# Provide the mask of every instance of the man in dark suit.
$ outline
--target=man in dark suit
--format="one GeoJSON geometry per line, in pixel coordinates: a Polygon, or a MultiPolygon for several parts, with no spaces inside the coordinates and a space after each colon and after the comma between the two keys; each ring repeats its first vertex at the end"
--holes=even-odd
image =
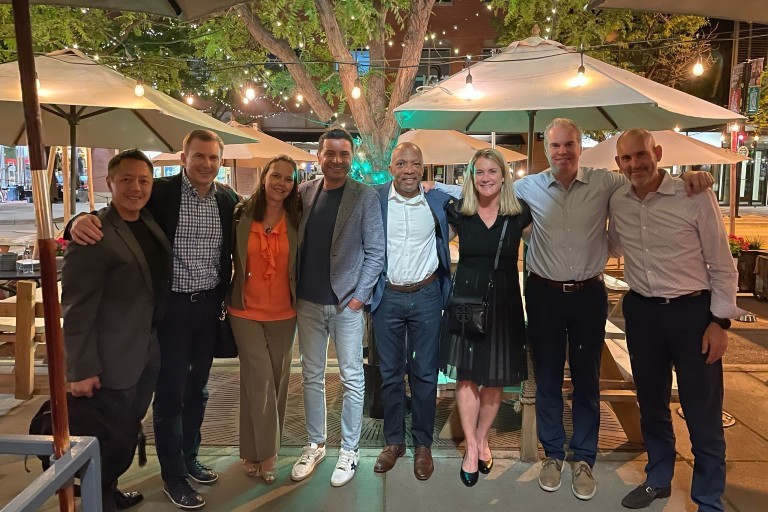
{"type": "MultiPolygon", "coordinates": [[[[128,150],[117,155],[109,162],[107,182],[112,195],[112,204],[99,214],[103,235],[101,243],[94,245],[70,245],[65,255],[62,277],[62,298],[65,340],[72,407],[70,414],[76,416],[74,423],[101,432],[102,486],[103,510],[108,512],[136,504],[142,499],[140,493],[118,494],[117,480],[130,466],[136,446],[141,421],[149,405],[160,368],[160,352],[156,329],[166,303],[171,259],[170,243],[145,207],[152,190],[152,162],[138,150],[128,150]],[[91,425],[98,420],[102,425],[91,425]]],[[[79,435],[89,435],[93,432],[72,432],[79,435]]]]}
{"type": "MultiPolygon", "coordinates": [[[[200,431],[208,395],[206,386],[212,362],[221,305],[231,278],[231,249],[232,217],[238,195],[230,188],[214,181],[220,168],[223,143],[218,135],[208,130],[194,130],[185,137],[181,158],[184,169],[179,175],[155,179],[152,196],[147,206],[173,246],[173,273],[168,311],[158,330],[161,350],[161,368],[153,405],[155,439],[166,494],[177,507],[188,510],[202,508],[206,502],[188,482],[187,476],[202,484],[213,484],[219,476],[197,459],[201,440],[200,431]]],[[[101,238],[98,219],[90,215],[79,217],[72,225],[72,238],[79,243],[95,243],[101,238]]]]}
{"type": "Polygon", "coordinates": [[[412,403],[412,438],[414,449],[414,474],[418,480],[427,480],[435,470],[431,454],[435,416],[441,312],[450,292],[450,269],[449,232],[445,209],[451,197],[441,192],[423,193],[420,183],[423,172],[423,156],[419,147],[411,143],[402,143],[394,148],[389,169],[393,177],[392,183],[376,187],[379,196],[386,240],[385,266],[374,290],[371,309],[382,378],[381,396],[384,409],[384,432],[386,445],[376,461],[374,471],[380,473],[388,472],[405,452],[405,392],[404,375],[408,369],[412,403]]]}

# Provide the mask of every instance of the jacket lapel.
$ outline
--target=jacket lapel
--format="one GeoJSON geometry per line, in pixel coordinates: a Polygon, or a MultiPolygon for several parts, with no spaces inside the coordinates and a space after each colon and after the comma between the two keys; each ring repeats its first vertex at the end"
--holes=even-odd
{"type": "Polygon", "coordinates": [[[320,191],[323,181],[321,178],[307,183],[306,189],[302,192],[303,212],[299,227],[298,237],[299,251],[300,251],[303,244],[307,221],[320,191]]]}
{"type": "Polygon", "coordinates": [[[122,219],[114,208],[110,207],[107,213],[107,216],[114,227],[117,234],[123,241],[129,249],[139,264],[140,269],[145,282],[151,293],[155,294],[148,263],[142,250],[132,232],[126,223],[122,219]]]}
{"type": "Polygon", "coordinates": [[[332,246],[335,244],[346,222],[349,218],[353,211],[357,201],[357,197],[361,190],[361,185],[354,180],[348,177],[345,184],[334,228],[332,240],[332,246]]]}
{"type": "Polygon", "coordinates": [[[251,225],[252,223],[251,211],[247,211],[243,208],[239,208],[237,212],[237,217],[232,221],[236,222],[235,231],[235,245],[238,257],[238,264],[241,275],[246,276],[246,271],[247,251],[251,225]]]}

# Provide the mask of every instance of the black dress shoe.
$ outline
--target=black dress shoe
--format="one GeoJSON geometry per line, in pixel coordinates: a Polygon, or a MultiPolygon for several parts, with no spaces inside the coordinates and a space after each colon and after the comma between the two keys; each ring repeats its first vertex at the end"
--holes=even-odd
{"type": "Polygon", "coordinates": [[[625,496],[621,503],[625,508],[634,509],[640,509],[648,507],[655,499],[668,498],[671,494],[671,487],[657,488],[648,487],[643,484],[639,486],[625,496]]]}
{"type": "Polygon", "coordinates": [[[486,461],[479,459],[478,462],[478,468],[479,472],[488,475],[492,469],[494,462],[492,454],[488,461],[486,461]]]}
{"type": "Polygon", "coordinates": [[[187,469],[189,477],[198,482],[198,483],[210,485],[218,480],[218,475],[209,467],[201,463],[199,460],[195,459],[192,463],[187,463],[187,469]]]}
{"type": "Polygon", "coordinates": [[[134,506],[141,502],[144,498],[140,492],[122,492],[118,490],[114,490],[114,499],[117,510],[124,510],[134,506]]]}
{"type": "MultiPolygon", "coordinates": [[[[477,482],[479,477],[479,473],[480,472],[476,471],[472,473],[464,471],[462,466],[460,468],[460,478],[463,484],[468,487],[473,487],[477,482]]],[[[463,465],[463,459],[462,462],[463,465]]]]}
{"type": "Polygon", "coordinates": [[[177,481],[166,482],[163,489],[165,493],[175,506],[183,510],[195,510],[204,507],[205,501],[201,495],[192,487],[186,479],[181,479],[177,481]]]}

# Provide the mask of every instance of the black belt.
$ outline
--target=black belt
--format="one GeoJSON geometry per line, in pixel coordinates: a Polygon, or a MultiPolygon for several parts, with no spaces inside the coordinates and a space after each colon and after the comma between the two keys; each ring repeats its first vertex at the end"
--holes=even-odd
{"type": "Polygon", "coordinates": [[[386,282],[386,288],[396,291],[403,292],[414,292],[419,290],[427,286],[433,282],[437,279],[437,273],[433,272],[430,276],[419,282],[410,284],[404,284],[400,285],[386,282]]]}
{"type": "Polygon", "coordinates": [[[202,290],[204,291],[190,292],[192,293],[182,292],[172,292],[177,296],[181,298],[187,299],[188,301],[193,303],[202,301],[209,297],[213,297],[214,291],[216,290],[202,290]]]}
{"type": "Polygon", "coordinates": [[[567,293],[580,291],[589,286],[604,282],[603,281],[603,275],[599,274],[589,279],[582,281],[566,281],[564,282],[556,281],[545,278],[533,273],[529,273],[528,279],[544,284],[551,288],[567,293]]]}
{"type": "Polygon", "coordinates": [[[710,290],[699,290],[686,294],[671,298],[659,297],[647,297],[638,293],[633,290],[629,290],[633,295],[644,300],[658,304],[668,304],[673,303],[681,299],[690,298],[710,294],[710,290]]]}

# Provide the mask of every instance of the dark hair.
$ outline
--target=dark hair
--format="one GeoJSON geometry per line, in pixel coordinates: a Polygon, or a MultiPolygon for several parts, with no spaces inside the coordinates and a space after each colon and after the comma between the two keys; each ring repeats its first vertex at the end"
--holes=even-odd
{"type": "Polygon", "coordinates": [[[211,130],[203,129],[197,129],[188,133],[183,140],[183,152],[187,155],[191,142],[196,139],[206,142],[216,141],[219,146],[219,155],[221,158],[224,148],[224,144],[220,136],[211,130]]]}
{"type": "Polygon", "coordinates": [[[298,228],[301,216],[301,212],[298,194],[298,167],[296,162],[290,157],[286,155],[279,155],[270,159],[263,167],[260,173],[254,190],[250,198],[245,201],[245,210],[251,209],[251,215],[254,220],[259,222],[263,221],[266,213],[266,202],[265,183],[267,175],[273,165],[279,161],[290,163],[294,169],[293,178],[293,187],[290,193],[283,201],[283,206],[286,212],[287,220],[296,228],[298,228]]]}
{"type": "Polygon", "coordinates": [[[349,141],[353,150],[354,148],[354,141],[351,135],[344,129],[338,126],[331,126],[320,136],[319,141],[318,149],[318,153],[322,151],[324,144],[325,140],[330,139],[341,139],[349,141]]]}
{"type": "Polygon", "coordinates": [[[116,169],[123,160],[128,159],[140,161],[146,163],[152,175],[154,170],[154,166],[151,160],[140,150],[136,148],[125,150],[112,157],[108,163],[108,178],[113,178],[116,172],[116,169]]]}

